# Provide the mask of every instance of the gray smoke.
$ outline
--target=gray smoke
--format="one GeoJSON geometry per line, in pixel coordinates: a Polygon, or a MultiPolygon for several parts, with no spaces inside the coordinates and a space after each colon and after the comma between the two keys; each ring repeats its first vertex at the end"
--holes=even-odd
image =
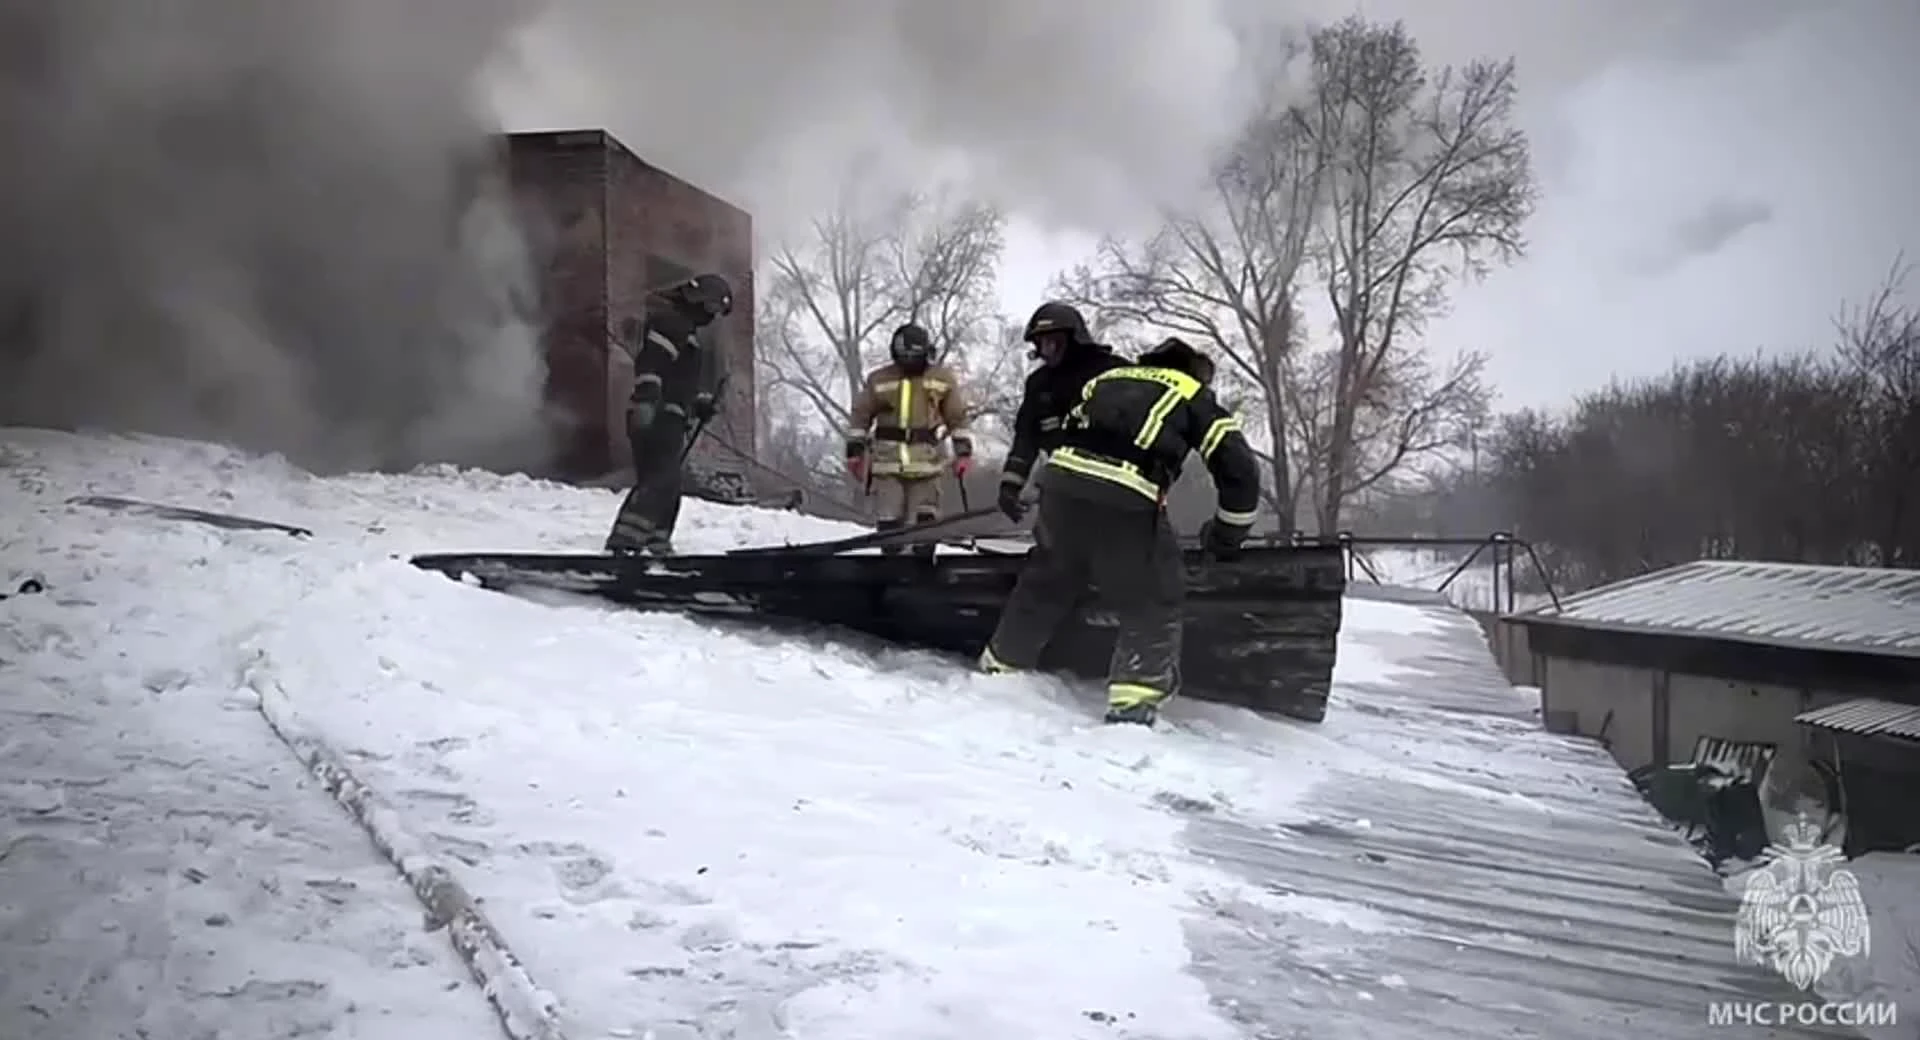
{"type": "Polygon", "coordinates": [[[224,440],[324,469],[451,461],[512,465],[535,462],[544,451],[539,411],[544,372],[529,324],[527,264],[499,193],[486,191],[486,144],[494,119],[475,87],[479,73],[525,14],[514,0],[58,0],[0,0],[0,340],[0,424],[99,427],[224,440]]]}
{"type": "MultiPolygon", "coordinates": [[[[1039,223],[1085,231],[1119,231],[1157,202],[1183,200],[1247,97],[1239,44],[1255,24],[1305,23],[1344,15],[1345,0],[973,0],[821,0],[785,4],[738,0],[0,0],[0,424],[99,426],[224,439],[324,468],[445,460],[514,467],[542,454],[541,383],[528,257],[499,195],[485,190],[483,144],[504,118],[510,129],[609,128],[645,157],[748,206],[765,234],[794,229],[834,196],[852,166],[893,187],[963,172],[974,190],[1039,223]],[[488,67],[517,56],[518,75],[488,67]]],[[[1489,12],[1467,0],[1373,0],[1374,16],[1406,16],[1440,61],[1520,50],[1529,84],[1576,79],[1672,30],[1654,0],[1583,20],[1561,11],[1489,12]]],[[[1804,0],[1754,0],[1747,8],[1794,9],[1804,0]]],[[[1703,0],[1702,13],[1734,9],[1733,0],[1703,0]]]]}
{"type": "Polygon", "coordinates": [[[322,468],[397,466],[434,459],[511,467],[540,457],[543,367],[535,345],[528,258],[498,196],[482,192],[483,144],[504,115],[513,130],[607,126],[644,155],[711,189],[745,193],[763,229],[801,220],[838,186],[856,149],[887,182],[912,184],[959,156],[982,190],[1059,221],[1082,224],[1178,191],[1204,163],[1206,145],[1233,121],[1234,43],[1212,1],[1098,0],[766,4],[749,0],[404,0],[0,0],[0,146],[8,157],[0,204],[0,424],[100,427],[220,439],[322,468]],[[517,52],[526,75],[500,89],[488,66],[517,52]]]}
{"type": "Polygon", "coordinates": [[[500,91],[507,122],[522,127],[602,126],[612,130],[645,157],[748,206],[771,235],[799,229],[834,196],[850,166],[888,186],[923,184],[958,170],[970,188],[1044,225],[1098,234],[1122,229],[1158,203],[1187,203],[1213,152],[1245,115],[1250,88],[1245,45],[1276,29],[1296,31],[1361,10],[1376,20],[1405,19],[1432,61],[1454,63],[1519,53],[1529,99],[1544,98],[1628,55],[1650,51],[1696,55],[1743,40],[1813,0],[1615,0],[1606,4],[1490,3],[1485,0],[973,0],[826,0],[781,4],[752,0],[557,0],[520,43],[522,72],[500,91]]]}
{"type": "MultiPolygon", "coordinates": [[[[521,71],[500,93],[506,119],[517,127],[604,126],[642,155],[751,209],[760,227],[776,235],[803,223],[831,200],[853,166],[868,184],[921,185],[957,172],[972,190],[1042,223],[1076,229],[1109,229],[1157,202],[1188,196],[1217,142],[1237,124],[1244,96],[1233,10],[1255,6],[1245,0],[1044,0],[817,0],[786,4],[751,0],[558,0],[522,42],[521,71]]],[[[1317,14],[1317,0],[1258,5],[1272,19],[1317,14]]]]}

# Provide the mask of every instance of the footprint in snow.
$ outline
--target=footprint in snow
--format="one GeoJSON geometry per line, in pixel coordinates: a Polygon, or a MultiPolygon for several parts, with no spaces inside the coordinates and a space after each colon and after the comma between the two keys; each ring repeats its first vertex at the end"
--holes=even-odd
{"type": "Polygon", "coordinates": [[[5,795],[0,800],[9,803],[18,810],[31,815],[46,815],[57,811],[66,805],[63,791],[53,784],[30,783],[8,784],[0,793],[5,795]]]}
{"type": "Polygon", "coordinates": [[[718,918],[709,918],[694,923],[683,930],[677,937],[678,944],[685,949],[692,951],[704,951],[722,949],[736,944],[740,936],[730,923],[718,918]]]}
{"type": "Polygon", "coordinates": [[[599,885],[613,873],[613,867],[609,862],[596,856],[590,856],[554,861],[552,867],[563,890],[570,893],[582,893],[599,885]]]}
{"type": "Polygon", "coordinates": [[[1167,790],[1162,790],[1155,793],[1151,799],[1153,803],[1176,813],[1188,815],[1212,815],[1221,807],[1216,802],[1167,790]]]}
{"type": "Polygon", "coordinates": [[[469,797],[461,793],[426,789],[411,789],[400,792],[401,798],[444,805],[448,821],[465,825],[486,826],[494,822],[494,818],[469,797]]]}
{"type": "Polygon", "coordinates": [[[530,842],[516,845],[515,850],[522,854],[546,859],[555,876],[562,897],[575,905],[591,904],[625,896],[629,894],[614,877],[614,864],[586,846],[574,843],[530,842]]]}
{"type": "Polygon", "coordinates": [[[595,852],[591,848],[577,843],[559,843],[543,841],[535,841],[517,844],[515,850],[523,854],[551,858],[568,858],[592,856],[595,852]]]}
{"type": "Polygon", "coordinates": [[[470,867],[477,867],[490,858],[492,851],[485,843],[450,835],[436,833],[429,836],[447,854],[470,867]]]}

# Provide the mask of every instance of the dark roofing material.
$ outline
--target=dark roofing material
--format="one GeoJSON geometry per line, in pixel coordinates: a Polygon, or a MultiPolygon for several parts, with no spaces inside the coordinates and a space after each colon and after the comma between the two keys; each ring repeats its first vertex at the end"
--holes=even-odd
{"type": "Polygon", "coordinates": [[[1920,571],[1729,561],[1703,561],[1675,567],[1568,597],[1557,609],[1549,606],[1516,615],[1521,622],[1675,636],[1693,636],[1753,644],[1920,659],[1920,571]]]}
{"type": "Polygon", "coordinates": [[[1920,741],[1920,706],[1904,705],[1873,698],[1860,698],[1801,713],[1794,719],[1798,723],[1824,729],[1863,735],[1891,736],[1920,741]]]}

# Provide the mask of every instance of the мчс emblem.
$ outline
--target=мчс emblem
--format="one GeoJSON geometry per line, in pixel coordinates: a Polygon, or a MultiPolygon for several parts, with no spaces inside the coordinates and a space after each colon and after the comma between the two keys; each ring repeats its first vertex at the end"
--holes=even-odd
{"type": "Polygon", "coordinates": [[[1768,965],[1801,990],[1808,990],[1830,970],[1836,958],[1867,955],[1871,923],[1854,874],[1835,865],[1843,859],[1840,849],[1819,843],[1820,829],[1804,818],[1787,825],[1783,843],[1771,846],[1769,859],[1750,876],[1735,920],[1735,954],[1744,962],[1768,965]]]}

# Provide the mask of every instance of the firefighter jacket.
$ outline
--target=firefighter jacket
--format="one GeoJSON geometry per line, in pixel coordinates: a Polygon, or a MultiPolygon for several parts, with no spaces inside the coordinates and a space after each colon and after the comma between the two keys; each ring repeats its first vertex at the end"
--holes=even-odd
{"type": "Polygon", "coordinates": [[[1105,371],[1086,382],[1080,403],[1068,414],[1049,464],[1048,493],[1058,491],[1106,500],[1116,506],[1159,507],[1190,453],[1198,452],[1212,475],[1218,497],[1218,523],[1244,531],[1254,524],[1260,496],[1259,463],[1237,420],[1204,385],[1187,374],[1169,368],[1129,365],[1105,371]]]}
{"type": "Polygon", "coordinates": [[[669,305],[650,310],[637,343],[630,344],[634,365],[634,383],[631,400],[635,405],[652,405],[665,414],[684,417],[696,396],[717,394],[717,353],[701,339],[698,327],[676,308],[669,305]]]}
{"type": "Polygon", "coordinates": [[[1101,374],[1129,364],[1104,345],[1075,347],[1058,365],[1038,368],[1029,375],[1015,418],[1013,442],[1003,467],[1002,483],[1024,486],[1029,479],[1039,453],[1056,450],[1066,416],[1081,401],[1084,388],[1089,381],[1101,374]]]}
{"type": "Polygon", "coordinates": [[[966,403],[956,376],[944,366],[934,365],[912,376],[896,364],[890,363],[870,372],[852,402],[846,445],[848,459],[869,457],[870,472],[877,476],[926,477],[937,475],[946,467],[939,442],[950,439],[955,457],[971,457],[973,440],[966,426],[966,403]]]}

